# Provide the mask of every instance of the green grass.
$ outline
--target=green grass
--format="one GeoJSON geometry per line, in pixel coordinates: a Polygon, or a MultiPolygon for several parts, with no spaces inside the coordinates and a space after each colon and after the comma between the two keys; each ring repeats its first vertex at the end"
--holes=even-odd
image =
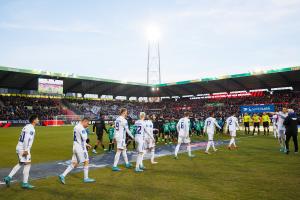
{"type": "MultiPolygon", "coordinates": [[[[196,199],[267,199],[294,200],[298,198],[300,194],[300,155],[296,155],[292,153],[288,156],[279,152],[277,141],[272,137],[259,136],[259,137],[242,138],[239,142],[240,150],[229,151],[224,147],[220,147],[217,153],[210,155],[206,155],[201,151],[195,151],[197,157],[191,160],[184,154],[180,154],[179,160],[175,160],[170,156],[158,158],[158,165],[151,165],[148,160],[145,163],[147,170],[142,174],[136,174],[131,170],[127,170],[122,167],[123,171],[119,173],[112,172],[110,168],[99,169],[90,171],[90,177],[94,178],[98,181],[94,184],[86,184],[82,183],[82,172],[69,175],[66,180],[68,185],[63,185],[59,184],[56,177],[32,181],[37,188],[32,191],[24,191],[17,184],[13,184],[10,188],[0,188],[0,199],[120,199],[196,199]]],[[[39,128],[41,133],[37,138],[34,148],[36,159],[48,161],[58,157],[65,158],[70,158],[72,131],[65,133],[61,130],[72,130],[71,126],[62,128],[50,128],[48,133],[54,136],[49,136],[43,135],[42,130],[44,128],[39,128]],[[48,140],[56,144],[57,140],[62,140],[59,145],[63,149],[50,150],[51,154],[47,153],[53,146],[52,144],[42,144],[48,140]],[[70,139],[57,136],[60,134],[69,134],[70,139]],[[41,158],[45,154],[48,158],[41,158]]],[[[14,144],[9,151],[1,144],[0,148],[0,152],[7,151],[7,155],[13,154],[14,144]]],[[[13,161],[8,161],[13,165],[16,160],[12,158],[13,161]]],[[[1,142],[3,137],[1,133],[1,142]]]]}

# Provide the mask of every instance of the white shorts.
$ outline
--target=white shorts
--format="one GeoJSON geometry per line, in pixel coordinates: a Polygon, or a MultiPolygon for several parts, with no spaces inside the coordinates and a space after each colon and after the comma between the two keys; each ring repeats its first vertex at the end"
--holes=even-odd
{"type": "Polygon", "coordinates": [[[72,162],[80,163],[79,164],[89,160],[88,152],[87,151],[82,149],[83,148],[79,146],[75,146],[73,147],[73,151],[72,162]]]}
{"type": "Polygon", "coordinates": [[[140,153],[144,152],[145,148],[145,143],[143,139],[136,139],[135,141],[137,145],[136,151],[137,149],[138,153],[140,153]]]}
{"type": "Polygon", "coordinates": [[[214,133],[209,133],[208,131],[207,136],[208,134],[208,139],[209,141],[213,141],[214,137],[214,133]]]}
{"type": "Polygon", "coordinates": [[[122,140],[116,140],[117,145],[117,149],[126,150],[126,143],[125,139],[120,139],[122,140]]]}
{"type": "Polygon", "coordinates": [[[285,137],[285,130],[283,129],[278,129],[277,132],[278,133],[278,137],[285,137]]]}
{"type": "Polygon", "coordinates": [[[145,140],[145,146],[144,144],[146,150],[147,149],[148,149],[156,147],[155,146],[155,142],[151,139],[150,138],[145,140]]]}
{"type": "Polygon", "coordinates": [[[178,143],[190,143],[191,142],[189,137],[183,136],[179,136],[178,139],[178,143]]]}
{"type": "Polygon", "coordinates": [[[27,156],[23,156],[24,151],[22,150],[16,150],[16,151],[18,158],[18,159],[20,163],[31,162],[31,155],[30,151],[28,151],[28,155],[27,156]]]}
{"type": "Polygon", "coordinates": [[[236,137],[236,130],[231,130],[233,131],[229,131],[230,133],[231,138],[232,137],[236,137]]]}

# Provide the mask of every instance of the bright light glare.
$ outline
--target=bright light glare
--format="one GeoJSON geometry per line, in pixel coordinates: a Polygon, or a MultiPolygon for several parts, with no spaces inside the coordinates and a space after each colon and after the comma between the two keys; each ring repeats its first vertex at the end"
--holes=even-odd
{"type": "Polygon", "coordinates": [[[151,24],[153,25],[149,25],[146,27],[146,31],[147,39],[150,41],[157,41],[159,40],[161,35],[160,32],[159,27],[155,25],[151,24]]]}

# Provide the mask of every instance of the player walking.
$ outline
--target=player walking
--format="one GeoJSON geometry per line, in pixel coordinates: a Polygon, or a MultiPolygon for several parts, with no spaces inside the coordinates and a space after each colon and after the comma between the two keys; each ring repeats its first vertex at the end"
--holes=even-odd
{"type": "Polygon", "coordinates": [[[277,120],[278,134],[278,138],[280,146],[280,151],[283,152],[285,151],[285,142],[286,138],[285,133],[286,129],[283,123],[285,119],[288,115],[287,108],[283,107],[281,111],[277,113],[278,118],[277,120]]]}
{"type": "Polygon", "coordinates": [[[277,114],[273,114],[272,118],[273,132],[275,139],[278,137],[278,129],[277,125],[278,115],[277,114]]]}
{"type": "Polygon", "coordinates": [[[126,142],[126,132],[132,139],[133,137],[133,136],[128,128],[128,123],[126,119],[128,112],[126,108],[121,108],[120,111],[120,116],[116,119],[115,124],[115,137],[114,135],[117,145],[117,151],[115,155],[114,162],[112,169],[112,171],[120,171],[120,170],[117,165],[118,165],[119,160],[121,153],[122,153],[125,163],[125,167],[127,168],[131,168],[131,163],[129,163],[127,155],[126,142]]]}
{"type": "Polygon", "coordinates": [[[140,115],[140,120],[136,121],[135,123],[136,129],[137,127],[135,138],[135,140],[137,144],[137,148],[138,154],[136,164],[135,172],[143,172],[143,171],[145,168],[143,164],[143,159],[145,152],[145,135],[147,134],[150,139],[153,140],[154,140],[153,135],[152,135],[148,132],[146,127],[145,116],[146,116],[144,112],[141,112],[140,115]]]}
{"type": "Polygon", "coordinates": [[[213,140],[215,132],[215,127],[218,127],[220,130],[221,128],[218,124],[215,118],[214,119],[214,114],[212,111],[210,114],[210,117],[205,120],[204,132],[207,133],[208,137],[208,141],[205,153],[208,154],[210,154],[209,150],[211,145],[213,149],[216,153],[217,150],[214,145],[214,140],[213,140]]]}
{"type": "Polygon", "coordinates": [[[188,154],[190,158],[195,157],[193,154],[192,156],[191,149],[189,133],[190,125],[189,113],[187,112],[185,112],[184,115],[184,117],[179,120],[177,124],[178,140],[177,147],[176,145],[175,152],[175,159],[178,159],[178,152],[180,147],[182,143],[186,143],[187,145],[188,154]]]}
{"type": "Polygon", "coordinates": [[[149,151],[151,154],[151,159],[150,159],[152,164],[156,164],[158,163],[154,161],[155,155],[155,144],[154,131],[152,120],[155,116],[154,115],[150,118],[148,115],[147,120],[145,120],[147,132],[151,135],[146,134],[145,137],[145,149],[149,151]]]}
{"type": "Polygon", "coordinates": [[[233,115],[228,118],[227,117],[226,124],[226,129],[227,131],[227,126],[231,137],[231,139],[229,143],[228,147],[231,151],[232,147],[233,144],[233,148],[237,148],[235,141],[236,136],[236,132],[238,128],[239,130],[239,125],[238,120],[235,116],[235,114],[233,114],[233,115]]]}
{"type": "Polygon", "coordinates": [[[94,134],[96,132],[97,137],[97,141],[92,151],[95,154],[97,154],[97,151],[96,150],[99,144],[101,145],[104,151],[108,151],[107,150],[104,145],[103,142],[103,136],[104,130],[107,134],[108,132],[105,125],[104,118],[104,114],[101,113],[99,117],[99,120],[96,121],[93,126],[93,130],[94,134]]]}
{"type": "Polygon", "coordinates": [[[86,143],[86,141],[88,136],[86,130],[86,129],[89,125],[89,121],[91,121],[86,117],[85,117],[74,127],[73,136],[73,152],[72,161],[71,163],[64,172],[60,175],[59,174],[59,179],[62,184],[65,184],[65,178],[69,172],[70,172],[80,164],[83,163],[84,167],[83,166],[84,176],[83,182],[86,183],[90,183],[95,182],[95,180],[88,177],[89,167],[89,162],[88,151],[87,149],[92,147],[90,145],[86,143]]]}
{"type": "Polygon", "coordinates": [[[25,189],[32,189],[35,187],[28,183],[29,175],[31,164],[31,155],[30,151],[34,140],[35,134],[35,127],[39,122],[37,115],[32,115],[29,120],[30,124],[28,124],[22,129],[17,146],[16,147],[16,151],[19,161],[20,162],[16,165],[14,167],[11,171],[9,175],[4,178],[4,182],[5,182],[7,187],[9,187],[11,182],[12,178],[21,167],[23,166],[23,182],[21,183],[21,187],[25,189]]]}

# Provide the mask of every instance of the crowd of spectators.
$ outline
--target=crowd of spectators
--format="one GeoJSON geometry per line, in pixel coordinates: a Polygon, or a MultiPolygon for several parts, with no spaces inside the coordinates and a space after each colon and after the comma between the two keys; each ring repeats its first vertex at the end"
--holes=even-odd
{"type": "Polygon", "coordinates": [[[73,111],[77,114],[91,117],[92,119],[97,117],[99,113],[104,113],[108,119],[114,119],[118,114],[119,109],[123,107],[127,108],[130,118],[136,118],[139,112],[144,111],[149,114],[154,114],[168,118],[174,117],[179,119],[184,111],[189,111],[193,113],[194,117],[201,118],[207,117],[210,111],[215,112],[217,117],[225,118],[231,113],[235,113],[239,114],[240,106],[245,105],[270,104],[275,104],[276,110],[280,110],[283,107],[293,108],[296,112],[300,113],[300,92],[274,92],[273,94],[269,93],[262,93],[259,95],[255,95],[231,98],[210,98],[192,99],[188,98],[172,99],[164,99],[159,102],[142,102],[132,101],[110,100],[74,99],[62,99],[38,98],[15,96],[0,96],[0,120],[11,120],[28,119],[29,116],[34,113],[39,115],[40,119],[52,119],[56,116],[65,114],[63,107],[64,106],[73,111]]]}
{"type": "Polygon", "coordinates": [[[0,120],[24,120],[28,119],[30,115],[34,114],[38,115],[40,119],[44,120],[49,119],[53,119],[54,116],[61,115],[65,114],[58,99],[42,98],[36,98],[17,96],[1,96],[0,94],[0,102],[1,100],[0,109],[0,120]]]}

